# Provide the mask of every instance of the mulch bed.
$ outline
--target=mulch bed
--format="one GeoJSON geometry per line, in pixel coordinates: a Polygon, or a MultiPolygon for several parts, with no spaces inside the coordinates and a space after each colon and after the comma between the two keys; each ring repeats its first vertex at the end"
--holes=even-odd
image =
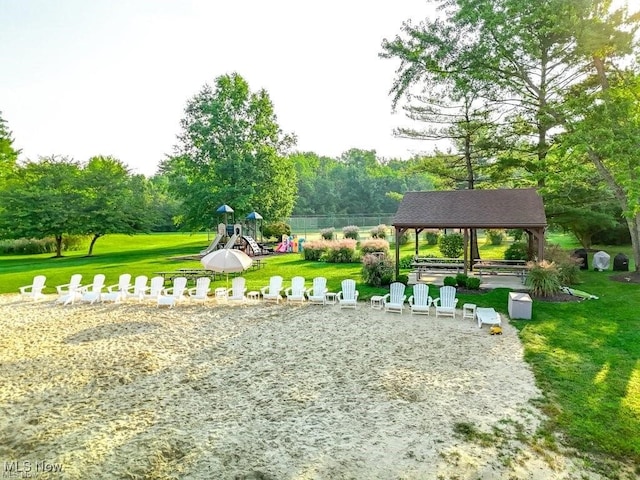
{"type": "Polygon", "coordinates": [[[617,274],[610,277],[611,280],[623,283],[633,283],[637,284],[640,283],[640,272],[622,272],[624,273],[617,274]]]}
{"type": "MultiPolygon", "coordinates": [[[[545,302],[578,302],[583,300],[583,298],[576,296],[567,294],[562,292],[558,292],[557,294],[550,296],[544,297],[531,295],[532,299],[536,301],[545,302]]],[[[467,294],[484,294],[490,291],[489,289],[469,290],[471,289],[461,288],[457,287],[457,292],[467,294]]]]}

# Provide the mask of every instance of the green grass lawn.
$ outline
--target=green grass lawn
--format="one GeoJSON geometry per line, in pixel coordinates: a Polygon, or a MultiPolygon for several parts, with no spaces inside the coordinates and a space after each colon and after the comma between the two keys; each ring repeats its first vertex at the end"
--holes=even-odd
{"type": "MultiPolygon", "coordinates": [[[[532,367],[539,386],[545,394],[538,404],[549,416],[550,420],[540,431],[541,438],[551,441],[551,433],[561,433],[567,444],[583,452],[600,456],[602,471],[611,478],[617,478],[618,472],[603,459],[614,458],[632,465],[640,465],[640,313],[640,285],[614,282],[609,279],[611,272],[583,271],[581,288],[601,298],[575,303],[558,303],[534,302],[532,321],[519,320],[511,322],[519,331],[525,350],[525,358],[532,367]]],[[[72,273],[82,273],[86,284],[97,273],[106,273],[106,285],[116,283],[120,273],[144,274],[150,277],[156,272],[187,268],[200,268],[199,261],[179,259],[175,257],[196,254],[209,243],[206,234],[188,234],[175,233],[130,236],[110,235],[98,240],[92,257],[85,257],[86,251],[67,252],[63,258],[52,258],[51,254],[19,256],[0,256],[0,293],[17,293],[19,286],[30,284],[34,274],[47,275],[47,293],[55,293],[55,285],[67,283],[72,273]]],[[[355,278],[362,300],[387,290],[363,285],[360,281],[360,264],[329,264],[304,261],[299,253],[270,256],[266,268],[244,272],[249,290],[255,290],[267,285],[271,275],[283,275],[286,284],[294,275],[301,275],[310,280],[316,276],[326,276],[330,291],[339,291],[342,278],[355,278]]],[[[484,294],[459,294],[462,303],[473,302],[480,306],[491,306],[506,314],[508,289],[498,289],[484,294]]],[[[486,258],[501,258],[505,245],[497,247],[481,244],[481,255],[486,258]]],[[[570,250],[579,246],[566,235],[552,235],[550,240],[570,250]]],[[[419,254],[439,256],[437,248],[421,240],[419,254]]],[[[603,247],[612,257],[620,251],[631,257],[629,247],[603,247]]],[[[401,256],[411,255],[415,247],[413,241],[401,248],[401,256]]],[[[227,286],[224,279],[215,281],[211,287],[227,286]]]]}

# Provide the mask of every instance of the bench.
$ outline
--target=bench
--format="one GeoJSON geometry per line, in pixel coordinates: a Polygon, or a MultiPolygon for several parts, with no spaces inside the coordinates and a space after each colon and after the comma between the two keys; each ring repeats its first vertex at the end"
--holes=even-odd
{"type": "Polygon", "coordinates": [[[464,260],[456,258],[419,257],[415,257],[411,265],[412,269],[417,273],[419,280],[423,273],[424,274],[430,272],[437,271],[452,272],[459,273],[464,270],[464,260]]]}
{"type": "Polygon", "coordinates": [[[483,273],[492,275],[496,275],[502,273],[518,276],[524,284],[527,272],[529,268],[524,260],[506,260],[484,259],[474,259],[473,269],[482,278],[483,273]]]}
{"type": "Polygon", "coordinates": [[[216,272],[210,270],[198,269],[181,269],[174,271],[154,272],[155,275],[162,276],[166,284],[167,281],[171,282],[178,277],[184,277],[188,280],[194,280],[200,277],[209,277],[212,281],[216,279],[216,272]]]}

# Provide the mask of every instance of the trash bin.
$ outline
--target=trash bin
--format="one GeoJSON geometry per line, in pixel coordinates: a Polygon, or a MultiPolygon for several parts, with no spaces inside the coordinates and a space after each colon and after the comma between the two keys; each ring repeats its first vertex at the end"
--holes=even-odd
{"type": "Polygon", "coordinates": [[[614,258],[613,269],[615,271],[629,271],[629,261],[627,256],[622,253],[618,253],[614,258]]]}
{"type": "Polygon", "coordinates": [[[573,252],[572,256],[581,260],[582,262],[580,265],[580,270],[588,270],[588,255],[586,249],[577,249],[573,252]]]}

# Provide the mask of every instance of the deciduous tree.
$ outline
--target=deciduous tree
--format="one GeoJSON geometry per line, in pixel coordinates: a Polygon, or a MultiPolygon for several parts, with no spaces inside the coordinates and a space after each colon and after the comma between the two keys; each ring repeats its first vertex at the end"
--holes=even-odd
{"type": "Polygon", "coordinates": [[[285,155],[288,149],[295,144],[295,136],[283,133],[278,124],[273,105],[266,90],[251,92],[248,84],[239,74],[218,76],[213,87],[206,85],[188,103],[181,124],[182,130],[178,138],[175,155],[163,162],[161,169],[170,177],[172,190],[183,200],[184,211],[181,218],[183,226],[192,229],[202,229],[213,226],[216,208],[222,204],[229,204],[238,212],[260,211],[265,219],[274,220],[289,216],[293,208],[296,184],[295,171],[291,160],[285,155]]]}
{"type": "Polygon", "coordinates": [[[94,246],[97,240],[104,235],[116,233],[129,234],[148,232],[154,220],[153,211],[149,208],[150,202],[147,185],[147,181],[144,176],[132,175],[122,162],[112,157],[106,156],[97,156],[91,158],[81,171],[78,181],[78,190],[82,196],[82,202],[77,206],[82,233],[92,236],[88,251],[88,256],[92,256],[94,246]]]}
{"type": "Polygon", "coordinates": [[[31,161],[17,169],[8,177],[6,188],[0,191],[0,202],[5,208],[0,214],[0,232],[4,238],[37,238],[54,237],[56,241],[56,257],[62,256],[63,234],[82,234],[82,221],[78,211],[83,199],[83,194],[78,188],[81,171],[79,164],[73,160],[52,156],[36,162],[31,161]]]}

